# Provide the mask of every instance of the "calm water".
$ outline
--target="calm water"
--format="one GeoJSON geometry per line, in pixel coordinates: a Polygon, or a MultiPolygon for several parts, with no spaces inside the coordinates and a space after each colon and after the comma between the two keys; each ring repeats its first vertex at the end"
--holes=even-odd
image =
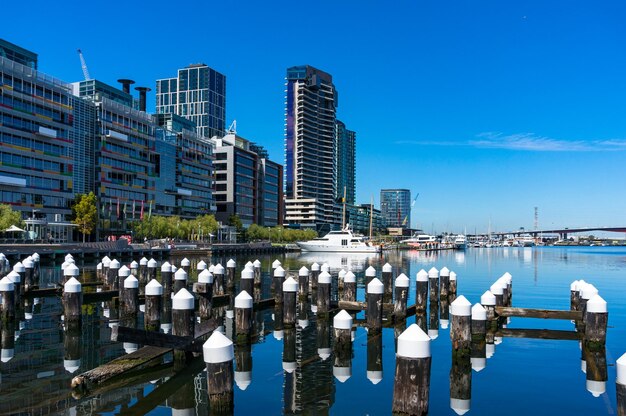
{"type": "MultiPolygon", "coordinates": [[[[313,262],[328,262],[334,276],[341,267],[351,267],[359,280],[358,300],[364,300],[363,273],[370,264],[379,272],[387,260],[394,268],[394,277],[402,271],[411,278],[410,304],[414,303],[415,275],[419,270],[446,266],[458,274],[458,293],[475,303],[496,279],[507,271],[513,275],[513,306],[569,310],[569,284],[581,278],[595,285],[609,306],[609,326],[606,350],[608,373],[606,392],[595,397],[586,389],[586,375],[581,369],[581,352],[578,342],[507,338],[495,346],[495,352],[481,371],[471,373],[471,414],[481,415],[490,413],[523,415],[586,414],[592,415],[615,414],[615,360],[626,351],[626,307],[622,299],[626,293],[626,249],[598,247],[469,249],[465,252],[424,253],[409,251],[387,253],[383,257],[363,255],[291,255],[279,257],[284,267],[293,270],[313,262]]],[[[16,328],[2,328],[2,350],[14,348],[13,357],[4,354],[0,367],[0,414],[208,414],[206,384],[201,358],[177,375],[170,366],[141,376],[135,385],[100,391],[95,397],[73,398],[69,388],[71,377],[132,350],[133,346],[110,342],[110,317],[116,315],[104,303],[85,306],[82,333],[70,334],[64,332],[59,299],[42,297],[28,305],[16,328]]],[[[273,309],[258,313],[254,319],[258,340],[250,349],[236,349],[236,370],[251,370],[251,380],[245,382],[240,376],[235,391],[235,414],[280,414],[285,413],[379,415],[390,414],[395,366],[395,328],[384,329],[381,337],[370,337],[363,327],[356,329],[351,363],[351,370],[343,370],[341,380],[333,376],[334,357],[320,358],[317,350],[332,347],[332,330],[325,321],[317,321],[308,307],[299,312],[299,319],[308,319],[307,327],[283,332],[273,326],[273,309]],[[295,357],[296,371],[283,371],[283,360],[290,362],[295,357]]],[[[448,328],[439,327],[439,336],[431,342],[432,358],[430,415],[456,414],[450,407],[451,348],[448,328]]],[[[542,328],[572,330],[571,322],[513,318],[508,328],[542,328]]],[[[61,279],[58,267],[42,270],[42,282],[51,284],[61,279]]],[[[260,257],[266,279],[274,257],[260,257]]],[[[245,263],[256,258],[237,257],[237,276],[245,263]]],[[[85,280],[93,279],[93,266],[84,265],[85,280]]],[[[232,320],[225,320],[226,335],[232,334],[232,320]]],[[[263,284],[263,298],[269,297],[269,284],[263,284]]],[[[212,259],[225,264],[226,259],[212,259]]],[[[416,322],[410,317],[406,325],[416,322]]]]}

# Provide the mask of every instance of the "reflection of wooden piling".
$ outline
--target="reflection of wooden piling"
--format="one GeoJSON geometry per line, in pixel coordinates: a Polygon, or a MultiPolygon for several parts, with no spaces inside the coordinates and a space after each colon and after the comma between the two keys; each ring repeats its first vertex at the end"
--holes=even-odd
{"type": "Polygon", "coordinates": [[[237,343],[244,343],[249,342],[252,325],[252,317],[253,299],[249,293],[245,291],[241,291],[235,298],[234,308],[235,310],[235,323],[237,343]]]}
{"type": "Polygon", "coordinates": [[[316,323],[317,335],[318,356],[324,361],[329,358],[333,350],[330,347],[330,322],[325,315],[318,316],[316,323]]]}
{"type": "Polygon", "coordinates": [[[603,298],[598,295],[596,295],[587,301],[586,307],[586,311],[584,315],[585,327],[585,342],[591,350],[603,348],[606,342],[606,334],[608,318],[608,312],[607,303],[603,298]]]}
{"type": "Polygon", "coordinates": [[[331,280],[331,276],[328,272],[324,271],[319,274],[318,278],[317,295],[317,314],[323,314],[327,313],[330,309],[330,296],[331,280]]]}
{"type": "Polygon", "coordinates": [[[310,286],[312,290],[316,290],[317,289],[318,277],[320,273],[320,268],[319,264],[315,263],[314,262],[311,266],[310,273],[310,286]]]}
{"type": "Polygon", "coordinates": [[[283,370],[288,373],[292,373],[296,370],[297,366],[296,359],[296,329],[292,327],[290,328],[285,328],[283,334],[283,349],[282,360],[283,370]]]}
{"type": "Polygon", "coordinates": [[[594,397],[598,397],[602,394],[606,392],[606,383],[608,379],[606,356],[606,350],[604,347],[591,350],[587,344],[583,343],[584,354],[586,361],[586,388],[594,397]]]}
{"type": "Polygon", "coordinates": [[[438,337],[439,323],[439,299],[430,302],[429,307],[429,311],[428,313],[429,317],[428,334],[433,340],[438,337]]]}
{"type": "Polygon", "coordinates": [[[209,406],[212,414],[232,414],[234,407],[234,396],[233,392],[234,378],[233,360],[234,354],[233,343],[220,332],[214,331],[213,333],[203,346],[203,355],[207,370],[207,383],[209,399],[209,406]]]}
{"type": "Polygon", "coordinates": [[[145,303],[144,326],[147,331],[159,331],[161,319],[161,311],[163,291],[162,285],[155,279],[152,279],[145,287],[145,303]]]}
{"type": "Polygon", "coordinates": [[[428,299],[428,274],[425,270],[421,269],[416,275],[416,313],[425,313],[428,299]]]}
{"type": "Polygon", "coordinates": [[[299,270],[298,275],[298,279],[299,299],[304,302],[308,297],[309,291],[309,271],[304,265],[299,270]]]}
{"type": "Polygon", "coordinates": [[[616,362],[616,385],[617,407],[617,416],[626,416],[626,352],[616,362]]]}
{"type": "Polygon", "coordinates": [[[451,304],[450,309],[451,317],[450,336],[452,343],[453,353],[453,357],[460,355],[469,359],[471,340],[471,304],[465,297],[461,295],[451,304]]]}
{"type": "Polygon", "coordinates": [[[1,317],[3,322],[11,321],[15,319],[15,287],[13,282],[7,275],[0,280],[0,296],[2,300],[2,315],[1,317]]]}
{"type": "Polygon", "coordinates": [[[63,343],[64,351],[64,367],[67,372],[72,373],[76,372],[80,368],[81,362],[81,335],[80,328],[68,328],[64,333],[63,343]]]}
{"type": "Polygon", "coordinates": [[[0,343],[2,347],[0,351],[0,361],[4,363],[8,362],[14,357],[15,349],[15,322],[11,320],[2,323],[4,324],[0,326],[0,343]]]}
{"type": "Polygon", "coordinates": [[[369,330],[367,337],[367,377],[370,382],[375,385],[379,383],[383,378],[382,339],[382,333],[373,333],[369,330]]]}
{"type": "Polygon", "coordinates": [[[234,373],[234,380],[238,387],[243,391],[252,383],[252,354],[251,352],[252,344],[247,343],[242,345],[237,345],[234,352],[236,367],[234,373]]]}
{"type": "Polygon", "coordinates": [[[447,267],[443,267],[440,271],[439,276],[440,276],[439,280],[440,284],[440,298],[444,298],[447,299],[449,295],[450,287],[450,272],[448,268],[447,267]]]}
{"type": "Polygon", "coordinates": [[[285,328],[291,328],[295,327],[296,319],[296,306],[297,300],[298,282],[294,279],[292,277],[288,277],[283,283],[283,322],[285,328]]]}
{"type": "Polygon", "coordinates": [[[82,315],[82,285],[75,277],[71,277],[64,285],[63,297],[62,301],[64,310],[64,320],[66,324],[73,327],[80,326],[82,315]]]}
{"type": "Polygon", "coordinates": [[[186,272],[182,267],[176,271],[174,275],[174,284],[173,291],[174,289],[174,294],[178,292],[179,290],[183,288],[187,288],[188,272],[186,272]]]}
{"type": "Polygon", "coordinates": [[[396,278],[395,283],[394,313],[394,317],[397,321],[401,321],[406,319],[406,313],[408,292],[409,288],[410,282],[407,276],[403,273],[396,278]]]}
{"type": "Polygon", "coordinates": [[[254,288],[255,270],[247,266],[242,270],[240,278],[239,287],[240,292],[245,291],[251,295],[254,293],[254,288]]]}
{"type": "Polygon", "coordinates": [[[376,278],[373,278],[367,286],[367,310],[366,312],[368,329],[374,332],[382,330],[382,316],[383,308],[382,304],[384,291],[384,286],[382,282],[376,278]]]}
{"type": "Polygon", "coordinates": [[[433,266],[428,272],[429,284],[430,292],[429,296],[431,301],[435,300],[439,298],[439,271],[433,266]]]}
{"type": "Polygon", "coordinates": [[[462,415],[466,413],[470,410],[471,390],[471,378],[472,374],[471,361],[469,355],[462,358],[464,359],[452,360],[452,364],[450,372],[450,406],[457,414],[462,415]]]}
{"type": "Polygon", "coordinates": [[[430,338],[414,323],[398,337],[398,347],[396,357],[396,368],[394,386],[392,410],[393,414],[414,415],[427,415],[429,406],[430,375],[431,365],[430,338]]]}
{"type": "Polygon", "coordinates": [[[349,301],[356,301],[356,277],[352,271],[348,271],[344,277],[344,287],[342,295],[342,300],[349,301]]]}

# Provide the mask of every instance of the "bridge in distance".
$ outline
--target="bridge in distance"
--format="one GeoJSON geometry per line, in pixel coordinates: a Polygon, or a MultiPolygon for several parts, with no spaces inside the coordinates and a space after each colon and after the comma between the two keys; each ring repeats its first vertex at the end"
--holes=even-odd
{"type": "MultiPolygon", "coordinates": [[[[560,228],[541,230],[526,230],[522,229],[513,231],[503,232],[492,232],[490,236],[503,236],[510,235],[517,236],[529,234],[534,237],[538,237],[542,235],[553,234],[558,234],[562,239],[566,239],[569,233],[582,233],[596,231],[609,232],[626,233],[626,226],[624,227],[597,227],[575,228],[560,228]]],[[[485,236],[490,235],[486,233],[480,233],[475,235],[468,235],[468,237],[485,236]]]]}

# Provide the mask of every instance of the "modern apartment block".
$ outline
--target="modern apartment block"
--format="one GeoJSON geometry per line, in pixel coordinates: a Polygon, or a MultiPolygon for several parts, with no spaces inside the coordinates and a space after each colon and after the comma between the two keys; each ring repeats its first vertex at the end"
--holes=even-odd
{"type": "Polygon", "coordinates": [[[205,64],[195,64],[178,70],[177,77],[156,80],[156,113],[163,114],[172,113],[187,118],[195,123],[198,135],[210,138],[215,136],[222,137],[225,132],[226,92],[226,77],[205,64]]]}
{"type": "Polygon", "coordinates": [[[336,198],[341,200],[344,196],[345,189],[345,203],[354,205],[356,198],[356,132],[347,129],[345,125],[341,120],[336,120],[336,139],[337,181],[336,198]]]}
{"type": "Polygon", "coordinates": [[[38,55],[31,51],[25,49],[19,46],[2,39],[0,39],[0,57],[5,58],[11,61],[18,63],[27,67],[34,70],[38,70],[38,55]]]}
{"type": "Polygon", "coordinates": [[[311,66],[306,65],[288,68],[286,77],[285,146],[285,171],[286,223],[309,227],[313,225],[319,230],[337,225],[333,214],[337,192],[336,127],[336,108],[338,104],[338,97],[331,75],[311,66]]]}
{"type": "Polygon", "coordinates": [[[393,227],[410,228],[411,220],[411,194],[409,189],[382,189],[380,194],[381,214],[386,227],[393,227]]]}
{"type": "Polygon", "coordinates": [[[282,180],[283,174],[281,165],[270,160],[265,149],[231,132],[222,138],[216,138],[212,139],[215,144],[215,202],[217,210],[216,218],[226,224],[231,215],[238,215],[245,227],[255,223],[262,226],[274,226],[282,224],[283,213],[282,208],[282,180]]]}

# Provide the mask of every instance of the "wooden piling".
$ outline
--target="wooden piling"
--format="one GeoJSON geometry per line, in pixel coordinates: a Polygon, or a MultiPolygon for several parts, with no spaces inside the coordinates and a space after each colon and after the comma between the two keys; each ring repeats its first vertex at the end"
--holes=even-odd
{"type": "Polygon", "coordinates": [[[175,294],[181,289],[185,288],[186,290],[187,286],[188,276],[188,272],[186,272],[182,267],[176,271],[174,275],[174,285],[173,289],[175,294]]]}
{"type": "Polygon", "coordinates": [[[439,298],[439,271],[433,266],[428,272],[429,283],[430,293],[430,300],[437,299],[439,298]]]}
{"type": "Polygon", "coordinates": [[[173,326],[172,331],[173,335],[194,338],[194,333],[195,322],[194,313],[194,299],[193,295],[183,288],[172,298],[172,324],[173,326]]]}
{"type": "Polygon", "coordinates": [[[15,287],[13,282],[7,275],[0,280],[0,296],[2,300],[2,310],[1,319],[3,323],[9,322],[14,320],[16,315],[15,304],[15,287]]]}
{"type": "Polygon", "coordinates": [[[145,287],[145,303],[144,326],[147,331],[159,331],[161,320],[161,311],[163,291],[163,287],[156,279],[152,279],[145,287]]]}
{"type": "Polygon", "coordinates": [[[123,288],[120,295],[120,310],[122,318],[132,318],[136,317],[139,309],[139,282],[137,278],[131,275],[127,277],[123,280],[123,288]]]}
{"type": "Polygon", "coordinates": [[[606,335],[608,319],[608,312],[607,303],[600,295],[596,295],[587,301],[586,310],[584,317],[585,323],[585,342],[592,351],[604,347],[606,343],[606,335]]]}
{"type": "Polygon", "coordinates": [[[262,274],[262,263],[257,259],[253,262],[254,278],[254,284],[256,287],[260,287],[262,282],[261,280],[262,274]]]}
{"type": "Polygon", "coordinates": [[[96,265],[96,278],[98,282],[105,282],[106,279],[105,279],[103,271],[103,264],[104,263],[100,262],[96,265]]]}
{"type": "Polygon", "coordinates": [[[482,305],[477,303],[471,307],[471,334],[472,340],[479,341],[481,340],[484,341],[486,336],[487,320],[487,314],[486,310],[482,305]]]}
{"type": "Polygon", "coordinates": [[[356,277],[352,271],[348,271],[344,277],[344,286],[343,291],[341,295],[341,300],[354,302],[356,299],[356,277]]]}
{"type": "Polygon", "coordinates": [[[396,321],[401,321],[406,319],[406,313],[408,292],[410,284],[409,278],[402,272],[395,280],[395,287],[394,310],[394,317],[396,321]]]}
{"type": "Polygon", "coordinates": [[[147,280],[157,279],[157,261],[152,258],[148,261],[147,266],[147,273],[148,275],[147,280]]]}
{"type": "Polygon", "coordinates": [[[22,296],[23,286],[21,283],[21,275],[13,270],[6,275],[7,279],[8,278],[13,282],[14,286],[14,300],[15,308],[20,308],[22,296]]]}
{"type": "Polygon", "coordinates": [[[390,263],[385,263],[382,268],[381,280],[384,286],[384,294],[383,299],[384,297],[385,302],[391,301],[393,294],[393,268],[390,263]]]}
{"type": "Polygon", "coordinates": [[[236,340],[237,344],[244,343],[248,343],[250,340],[252,325],[252,317],[253,299],[247,291],[243,290],[235,297],[234,308],[235,316],[236,340]]]}
{"type": "Polygon", "coordinates": [[[440,298],[448,298],[450,290],[450,272],[448,268],[444,266],[440,271],[439,273],[440,291],[440,298]]]}
{"type": "Polygon", "coordinates": [[[375,278],[376,278],[376,271],[374,267],[370,266],[365,270],[365,283],[366,295],[367,293],[367,288],[370,282],[375,278]]]}
{"type": "Polygon", "coordinates": [[[285,270],[279,265],[274,269],[273,280],[273,287],[274,299],[276,304],[282,304],[283,300],[283,282],[285,278],[285,270]]]}
{"type": "Polygon", "coordinates": [[[429,294],[428,290],[429,284],[428,273],[422,268],[416,275],[416,313],[425,313],[429,294]]]}
{"type": "Polygon", "coordinates": [[[203,346],[203,356],[206,364],[207,384],[209,399],[209,406],[212,414],[232,414],[234,410],[234,396],[233,392],[234,378],[233,360],[234,356],[233,342],[217,331],[215,330],[203,346]]]}
{"type": "Polygon", "coordinates": [[[382,331],[382,314],[383,310],[382,303],[384,291],[384,284],[378,279],[374,277],[367,287],[367,310],[366,312],[368,328],[370,332],[382,331]]]}
{"type": "Polygon", "coordinates": [[[402,415],[427,415],[429,406],[429,395],[431,363],[430,338],[415,324],[411,324],[398,338],[398,347],[396,355],[396,368],[393,394],[392,413],[402,415]]]}
{"type": "Polygon", "coordinates": [[[171,296],[173,285],[173,280],[172,265],[166,261],[161,266],[161,283],[163,287],[164,292],[164,296],[169,297],[171,296]]]}
{"type": "Polygon", "coordinates": [[[449,297],[451,302],[452,302],[456,299],[457,291],[457,275],[454,271],[450,271],[449,282],[449,297]]]}
{"type": "Polygon", "coordinates": [[[254,271],[251,267],[246,267],[242,270],[240,279],[239,288],[240,292],[245,291],[251,295],[254,293],[254,271]]]}
{"type": "Polygon", "coordinates": [[[504,306],[504,302],[503,297],[504,289],[501,283],[502,282],[497,281],[493,284],[492,284],[489,290],[495,297],[495,306],[504,306]]]}
{"type": "Polygon", "coordinates": [[[296,306],[297,302],[298,282],[294,279],[292,277],[288,277],[283,283],[283,322],[285,328],[291,328],[295,327],[296,321],[296,306]]]}
{"type": "Polygon", "coordinates": [[[31,282],[29,287],[38,283],[35,279],[35,263],[32,258],[33,257],[28,256],[23,262],[24,270],[24,275],[21,281],[24,282],[31,282]]]}
{"type": "Polygon", "coordinates": [[[308,299],[309,289],[309,270],[303,265],[299,270],[298,275],[298,280],[299,298],[302,302],[308,299]]]}
{"type": "Polygon", "coordinates": [[[142,288],[147,284],[149,280],[148,275],[148,260],[146,257],[142,257],[139,262],[138,277],[140,283],[140,287],[142,288]]]}
{"type": "Polygon", "coordinates": [[[132,276],[136,277],[138,280],[139,282],[139,275],[138,270],[139,266],[138,262],[137,262],[133,260],[130,264],[129,267],[132,276]]]}
{"type": "Polygon", "coordinates": [[[317,297],[317,314],[323,314],[328,313],[330,309],[330,299],[331,277],[330,273],[324,271],[319,274],[318,278],[317,297]]]}
{"type": "Polygon", "coordinates": [[[213,275],[206,268],[198,274],[198,282],[194,286],[194,290],[199,298],[199,308],[198,312],[201,320],[206,320],[210,318],[212,313],[213,281],[213,275]]]}
{"type": "Polygon", "coordinates": [[[311,266],[310,273],[310,286],[312,290],[316,290],[317,289],[318,277],[320,273],[320,268],[319,264],[315,263],[314,262],[311,266]]]}
{"type": "Polygon", "coordinates": [[[351,333],[353,320],[351,315],[344,310],[341,310],[338,314],[334,316],[333,320],[334,336],[335,340],[334,349],[336,355],[346,355],[351,357],[352,349],[352,344],[351,333]]]}
{"type": "Polygon", "coordinates": [[[110,285],[109,282],[109,269],[111,261],[111,260],[108,256],[104,256],[101,261],[102,265],[102,282],[110,288],[112,284],[112,281],[110,285]]]}
{"type": "Polygon", "coordinates": [[[472,313],[471,308],[471,304],[465,297],[461,295],[451,304],[450,309],[451,318],[450,336],[452,343],[453,353],[453,357],[461,355],[469,357],[471,342],[471,317],[472,313]]]}
{"type": "Polygon", "coordinates": [[[577,311],[578,309],[579,298],[578,295],[578,285],[579,281],[575,279],[570,285],[570,310],[573,311],[577,311]]]}
{"type": "Polygon", "coordinates": [[[616,360],[616,385],[617,407],[617,416],[626,416],[626,353],[616,360]]]}
{"type": "Polygon", "coordinates": [[[64,322],[70,327],[80,327],[82,316],[82,306],[83,300],[81,283],[73,276],[71,276],[64,285],[62,301],[64,312],[64,322]]]}
{"type": "MultiPolygon", "coordinates": [[[[214,295],[218,294],[220,295],[225,293],[225,289],[227,288],[225,280],[225,268],[219,263],[214,266],[213,277],[214,275],[214,295]]],[[[232,289],[232,286],[227,289],[232,289]]]]}
{"type": "Polygon", "coordinates": [[[26,275],[25,268],[22,262],[18,261],[13,266],[11,271],[7,275],[14,273],[18,275],[19,279],[15,277],[11,277],[12,281],[20,280],[20,284],[24,286],[24,291],[27,292],[32,287],[34,283],[31,278],[28,282],[26,279],[26,275]]]}
{"type": "Polygon", "coordinates": [[[190,269],[191,263],[189,259],[185,257],[185,258],[182,259],[180,265],[182,270],[184,270],[187,275],[190,273],[190,269]]]}
{"type": "Polygon", "coordinates": [[[109,265],[109,269],[108,273],[107,282],[108,286],[113,290],[119,290],[120,286],[120,283],[118,274],[121,266],[120,262],[116,259],[112,259],[109,265]]]}
{"type": "Polygon", "coordinates": [[[343,291],[344,286],[344,282],[345,276],[347,273],[347,272],[343,267],[338,273],[337,286],[339,292],[343,291]]]}

